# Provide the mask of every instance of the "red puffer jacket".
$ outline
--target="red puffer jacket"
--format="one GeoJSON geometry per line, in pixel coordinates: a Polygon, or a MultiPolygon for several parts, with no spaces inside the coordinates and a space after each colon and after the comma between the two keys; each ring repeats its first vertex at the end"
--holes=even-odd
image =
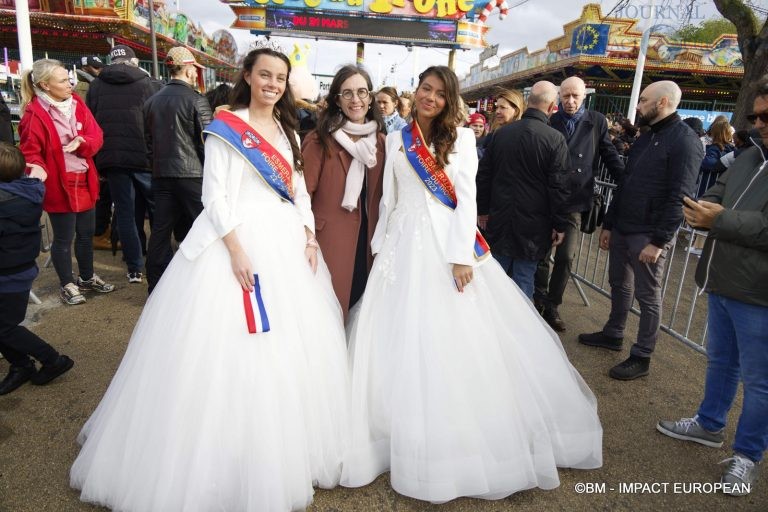
{"type": "Polygon", "coordinates": [[[27,107],[19,125],[20,147],[28,164],[40,165],[49,174],[45,183],[46,192],[43,203],[44,210],[50,213],[82,212],[93,208],[99,194],[99,180],[93,157],[99,150],[103,143],[102,131],[87,106],[77,95],[73,95],[73,100],[77,105],[75,110],[78,132],[85,140],[76,151],[76,155],[87,160],[88,169],[86,173],[65,173],[64,155],[60,139],[50,115],[35,96],[27,107]]]}

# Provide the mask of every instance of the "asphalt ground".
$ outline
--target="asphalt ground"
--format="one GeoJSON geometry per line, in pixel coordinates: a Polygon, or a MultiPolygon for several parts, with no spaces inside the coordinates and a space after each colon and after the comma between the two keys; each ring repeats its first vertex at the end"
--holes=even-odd
{"type": "MultiPolygon", "coordinates": [[[[656,421],[693,415],[701,398],[706,361],[705,357],[662,333],[648,377],[628,382],[614,381],[607,376],[608,369],[628,356],[628,348],[622,353],[581,346],[577,341],[577,333],[597,331],[608,317],[609,300],[587,289],[591,307],[585,307],[571,284],[560,312],[569,327],[560,337],[571,360],[597,396],[604,433],[604,467],[592,471],[560,470],[561,486],[553,491],[527,490],[498,501],[460,499],[438,506],[400,496],[391,489],[386,474],[362,489],[317,490],[311,512],[376,511],[614,511],[768,511],[768,479],[762,474],[749,497],[734,498],[710,491],[724,467],[717,464],[731,455],[730,447],[741,402],[739,395],[730,418],[725,446],[719,450],[671,439],[655,431],[656,421]]],[[[96,273],[119,287],[109,295],[89,296],[86,305],[64,306],[58,300],[58,284],[53,268],[43,268],[34,289],[44,304],[30,305],[27,322],[32,330],[77,362],[72,371],[46,386],[25,385],[13,393],[0,397],[0,512],[57,512],[105,510],[79,502],[78,493],[68,487],[68,470],[78,451],[76,435],[96,406],[118,366],[146,297],[146,284],[128,284],[120,257],[99,250],[96,254],[96,273]]],[[[633,315],[628,328],[628,341],[638,325],[633,315]]],[[[0,374],[5,375],[9,365],[0,359],[0,374]]]]}

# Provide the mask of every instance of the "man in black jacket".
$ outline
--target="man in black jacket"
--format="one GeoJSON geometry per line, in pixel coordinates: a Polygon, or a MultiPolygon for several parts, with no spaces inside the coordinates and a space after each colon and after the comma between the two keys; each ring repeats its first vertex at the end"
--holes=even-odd
{"type": "MultiPolygon", "coordinates": [[[[145,134],[152,170],[152,184],[155,206],[152,232],[149,239],[147,257],[147,279],[150,294],[172,258],[171,234],[183,216],[187,229],[204,207],[201,202],[204,152],[202,131],[211,121],[212,115],[210,106],[206,98],[194,90],[200,66],[186,47],[175,47],[168,52],[166,62],[172,79],[164,89],[149,99],[144,105],[145,134]]],[[[185,233],[177,234],[177,239],[182,240],[185,233]]]]}
{"type": "Polygon", "coordinates": [[[556,108],[557,90],[553,83],[542,81],[532,86],[528,101],[528,107],[520,121],[509,124],[494,133],[479,165],[477,180],[478,225],[487,231],[492,253],[526,295],[532,299],[536,266],[552,246],[561,243],[569,219],[564,209],[568,195],[567,172],[569,168],[568,148],[564,136],[548,126],[548,118],[556,108]]]}
{"type": "Polygon", "coordinates": [[[94,158],[98,171],[106,176],[115,206],[117,228],[127,268],[127,278],[130,283],[142,283],[144,262],[142,245],[136,223],[135,206],[136,193],[141,195],[152,217],[151,176],[144,133],[143,104],[159,89],[159,85],[152,81],[147,72],[138,67],[138,61],[133,50],[129,46],[117,45],[110,52],[111,63],[91,83],[87,96],[87,104],[103,131],[105,143],[94,158]]]}
{"type": "Polygon", "coordinates": [[[609,375],[614,379],[629,380],[648,375],[651,355],[657,340],[661,314],[661,283],[667,255],[683,217],[681,207],[684,197],[693,195],[704,152],[699,138],[680,118],[676,111],[681,98],[681,89],[673,81],[659,81],[651,84],[642,91],[637,105],[637,126],[650,126],[650,130],[639,137],[629,152],[626,168],[605,218],[600,236],[600,248],[610,250],[609,279],[611,287],[611,312],[608,320],[601,332],[579,335],[579,341],[584,344],[621,351],[626,320],[634,297],[640,305],[640,319],[637,340],[632,347],[629,358],[610,370],[609,375]]]}
{"type": "Polygon", "coordinates": [[[550,125],[566,137],[571,165],[569,172],[572,193],[567,204],[568,222],[563,243],[556,247],[551,277],[548,256],[541,260],[536,271],[534,301],[546,321],[557,331],[565,331],[565,324],[558,313],[558,307],[562,302],[564,292],[569,280],[578,244],[581,221],[581,212],[586,212],[591,208],[594,192],[594,183],[600,160],[607,167],[614,179],[618,179],[624,169],[624,164],[609,136],[607,119],[600,113],[586,110],[584,104],[586,89],[584,81],[578,77],[570,77],[562,82],[559,93],[560,99],[559,109],[550,119],[550,125]]]}
{"type": "Polygon", "coordinates": [[[10,393],[28,381],[38,385],[47,383],[71,369],[75,363],[68,357],[60,354],[42,339],[21,325],[25,318],[32,283],[39,272],[35,261],[39,253],[41,240],[40,221],[45,187],[40,180],[24,176],[25,160],[19,148],[0,141],[0,353],[10,364],[9,372],[0,383],[0,395],[10,393]],[[34,360],[42,363],[41,369],[37,371],[34,360]]]}

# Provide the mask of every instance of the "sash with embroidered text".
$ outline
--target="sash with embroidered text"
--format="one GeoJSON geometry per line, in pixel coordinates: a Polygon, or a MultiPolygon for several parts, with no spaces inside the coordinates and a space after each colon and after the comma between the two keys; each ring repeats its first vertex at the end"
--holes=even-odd
{"type": "Polygon", "coordinates": [[[221,110],[203,132],[204,137],[210,135],[216,136],[244,157],[245,159],[270,188],[282,199],[293,203],[292,168],[285,158],[252,127],[236,115],[226,110],[221,110]]]}
{"type": "MultiPolygon", "coordinates": [[[[430,193],[444,205],[453,210],[457,207],[458,202],[453,184],[445,171],[438,163],[425,144],[418,125],[414,119],[411,124],[401,130],[401,134],[406,157],[410,165],[430,193]]],[[[480,232],[477,230],[473,249],[475,259],[479,261],[485,259],[490,253],[489,245],[480,232]]]]}

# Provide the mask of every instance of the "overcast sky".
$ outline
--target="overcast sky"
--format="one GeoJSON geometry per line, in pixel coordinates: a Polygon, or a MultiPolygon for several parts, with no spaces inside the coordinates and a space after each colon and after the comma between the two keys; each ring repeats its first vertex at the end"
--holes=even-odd
{"type": "MultiPolygon", "coordinates": [[[[487,37],[488,44],[499,44],[499,56],[526,46],[531,52],[544,48],[548,40],[563,35],[562,25],[578,18],[583,6],[589,1],[569,0],[506,0],[510,6],[514,6],[504,20],[499,20],[497,9],[492,13],[488,21],[489,30],[487,37]]],[[[365,43],[365,64],[375,82],[385,81],[389,85],[395,85],[401,90],[408,90],[413,76],[428,66],[435,64],[447,64],[448,50],[439,50],[421,47],[409,53],[403,46],[371,44],[365,43]]],[[[312,73],[332,75],[340,66],[355,61],[356,46],[354,42],[328,41],[297,38],[276,38],[289,53],[295,43],[312,45],[312,52],[308,60],[312,73]]],[[[196,22],[200,23],[209,35],[219,28],[228,29],[236,17],[228,5],[212,0],[182,0],[182,10],[196,22]]],[[[457,51],[456,60],[456,70],[460,77],[468,72],[471,65],[477,63],[480,50],[457,51]]],[[[241,53],[254,38],[247,30],[229,29],[237,41],[241,53]]],[[[699,0],[698,14],[703,18],[714,17],[717,13],[711,0],[699,0]]],[[[601,4],[603,15],[607,14],[619,0],[596,0],[592,3],[601,4]]],[[[681,0],[656,0],[655,5],[669,4],[676,5],[681,0]]],[[[646,5],[649,0],[632,0],[634,6],[646,5]]],[[[753,4],[767,6],[768,0],[753,0],[753,4]]],[[[171,10],[175,6],[170,0],[167,5],[171,10]]],[[[665,23],[675,24],[674,19],[665,23]]],[[[475,0],[477,4],[486,0],[475,0]]]]}

